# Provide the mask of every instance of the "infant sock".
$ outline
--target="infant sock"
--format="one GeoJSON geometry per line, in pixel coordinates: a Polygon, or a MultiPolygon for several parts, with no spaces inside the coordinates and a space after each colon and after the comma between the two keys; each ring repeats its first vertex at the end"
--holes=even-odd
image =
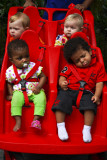
{"type": "Polygon", "coordinates": [[[58,133],[58,135],[59,139],[63,141],[68,139],[68,134],[65,127],[65,122],[61,122],[63,123],[57,123],[58,133]]]}
{"type": "Polygon", "coordinates": [[[92,141],[91,132],[90,133],[91,129],[91,126],[84,125],[83,132],[82,130],[83,136],[83,141],[87,143],[91,142],[92,141]]]}

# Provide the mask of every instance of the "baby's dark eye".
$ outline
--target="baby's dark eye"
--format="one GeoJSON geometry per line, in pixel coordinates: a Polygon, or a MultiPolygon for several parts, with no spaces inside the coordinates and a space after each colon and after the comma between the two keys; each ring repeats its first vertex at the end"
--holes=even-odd
{"type": "Polygon", "coordinates": [[[19,28],[14,28],[15,30],[19,30],[19,28]]]}
{"type": "Polygon", "coordinates": [[[65,26],[63,27],[68,28],[70,26],[65,26]]]}
{"type": "Polygon", "coordinates": [[[81,58],[84,58],[85,56],[86,55],[82,55],[81,58]]]}
{"type": "Polygon", "coordinates": [[[75,27],[71,27],[71,29],[75,29],[75,27]]]}
{"type": "Polygon", "coordinates": [[[26,55],[26,58],[29,58],[29,55],[26,55]]]}
{"type": "Polygon", "coordinates": [[[21,57],[16,58],[19,60],[20,60],[23,58],[21,57]]]}

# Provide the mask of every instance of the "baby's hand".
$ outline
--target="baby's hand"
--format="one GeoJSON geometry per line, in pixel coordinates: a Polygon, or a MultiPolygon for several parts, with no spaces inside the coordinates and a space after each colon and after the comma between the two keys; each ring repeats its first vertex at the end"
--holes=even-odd
{"type": "Polygon", "coordinates": [[[79,4],[75,5],[75,8],[78,9],[82,12],[85,10],[85,6],[82,4],[79,4]]]}
{"type": "Polygon", "coordinates": [[[37,87],[34,87],[31,89],[34,94],[39,94],[40,93],[40,89],[36,86],[37,87]]]}
{"type": "Polygon", "coordinates": [[[63,81],[61,85],[61,87],[63,90],[67,90],[68,88],[68,82],[67,81],[63,81]]]}
{"type": "Polygon", "coordinates": [[[29,6],[33,6],[36,7],[36,4],[32,2],[32,0],[28,1],[27,0],[23,6],[25,8],[29,6]]]}
{"type": "Polygon", "coordinates": [[[97,96],[95,95],[90,99],[94,102],[92,103],[96,103],[98,106],[100,103],[100,98],[97,96]]]}
{"type": "Polygon", "coordinates": [[[9,95],[5,98],[9,101],[13,100],[12,99],[12,96],[14,95],[9,95]]]}

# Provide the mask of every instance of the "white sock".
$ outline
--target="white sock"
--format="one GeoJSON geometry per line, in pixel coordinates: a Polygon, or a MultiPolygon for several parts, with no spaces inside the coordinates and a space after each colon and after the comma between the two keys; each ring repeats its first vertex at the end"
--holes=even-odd
{"type": "Polygon", "coordinates": [[[87,143],[92,141],[91,132],[91,126],[84,125],[83,132],[82,130],[83,136],[83,141],[87,143]]]}
{"type": "Polygon", "coordinates": [[[58,133],[58,135],[59,139],[63,141],[68,139],[68,134],[65,127],[65,122],[61,122],[63,123],[57,123],[58,133]]]}

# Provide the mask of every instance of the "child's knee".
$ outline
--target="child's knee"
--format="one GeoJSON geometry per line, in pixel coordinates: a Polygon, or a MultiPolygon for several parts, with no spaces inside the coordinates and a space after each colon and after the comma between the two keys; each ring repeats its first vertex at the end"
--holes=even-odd
{"type": "Polygon", "coordinates": [[[13,93],[12,102],[10,103],[14,104],[14,103],[18,105],[23,105],[24,103],[24,96],[22,92],[20,91],[16,91],[13,93]]]}
{"type": "Polygon", "coordinates": [[[45,91],[40,91],[40,93],[39,94],[35,96],[34,100],[34,104],[40,103],[41,104],[46,104],[46,96],[44,92],[45,91]]]}

